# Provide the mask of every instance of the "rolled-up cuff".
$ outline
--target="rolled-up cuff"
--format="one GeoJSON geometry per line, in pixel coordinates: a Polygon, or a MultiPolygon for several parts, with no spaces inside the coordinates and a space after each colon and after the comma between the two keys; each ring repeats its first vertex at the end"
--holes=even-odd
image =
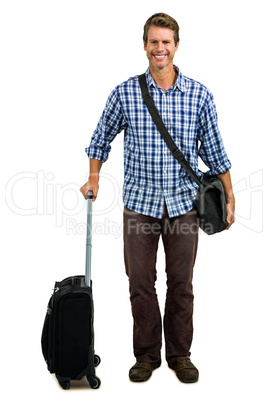
{"type": "Polygon", "coordinates": [[[215,166],[216,167],[212,166],[206,173],[209,175],[217,175],[222,174],[226,172],[231,169],[231,163],[227,158],[224,162],[219,165],[215,166]]]}
{"type": "Polygon", "coordinates": [[[91,146],[85,149],[85,151],[87,154],[89,158],[94,159],[101,160],[99,161],[106,162],[107,160],[109,155],[109,151],[101,147],[95,146],[96,145],[91,145],[91,146]]]}

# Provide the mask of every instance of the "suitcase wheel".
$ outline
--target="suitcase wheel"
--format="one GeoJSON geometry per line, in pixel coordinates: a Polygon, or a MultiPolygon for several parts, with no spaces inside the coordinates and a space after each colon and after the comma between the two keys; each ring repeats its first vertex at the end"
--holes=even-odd
{"type": "Polygon", "coordinates": [[[60,386],[65,390],[68,390],[70,387],[70,382],[68,381],[59,381],[60,386]]]}
{"type": "Polygon", "coordinates": [[[100,357],[98,355],[94,355],[94,365],[95,367],[99,365],[101,361],[100,357]]]}
{"type": "Polygon", "coordinates": [[[100,387],[101,383],[100,379],[98,377],[94,376],[87,376],[88,381],[90,386],[92,387],[90,388],[96,389],[100,387]]]}

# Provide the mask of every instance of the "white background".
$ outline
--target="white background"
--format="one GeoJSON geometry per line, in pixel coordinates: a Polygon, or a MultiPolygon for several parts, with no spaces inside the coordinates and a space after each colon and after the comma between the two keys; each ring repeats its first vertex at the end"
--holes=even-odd
{"type": "MultiPolygon", "coordinates": [[[[162,401],[166,398],[191,401],[225,401],[250,400],[267,401],[267,257],[267,223],[264,211],[267,167],[267,25],[265,1],[215,0],[140,1],[130,2],[119,0],[97,2],[77,0],[15,1],[1,1],[0,15],[1,65],[1,253],[1,391],[9,401],[24,396],[42,401],[55,400],[85,400],[104,401],[117,397],[125,397],[129,401],[146,400],[162,401]],[[84,381],[64,392],[47,369],[41,353],[40,338],[47,303],[55,281],[74,274],[83,274],[85,257],[85,203],[78,190],[88,176],[88,161],[83,149],[88,145],[109,94],[115,86],[130,77],[144,72],[148,64],[142,42],[143,24],[152,14],[161,11],[171,15],[179,22],[181,42],[175,60],[182,73],[205,84],[214,94],[223,140],[233,166],[231,171],[236,197],[237,209],[236,222],[230,231],[210,237],[200,233],[200,243],[194,278],[195,305],[192,359],[201,372],[198,384],[183,385],[166,365],[163,352],[163,364],[146,384],[133,384],[128,379],[128,370],[135,361],[132,352],[132,320],[123,259],[122,228],[123,133],[115,139],[109,159],[103,166],[99,196],[94,205],[93,272],[93,289],[95,304],[95,349],[103,361],[96,371],[102,382],[101,389],[91,390],[84,381]]],[[[157,289],[162,310],[165,298],[164,253],[159,244],[157,289]]]]}

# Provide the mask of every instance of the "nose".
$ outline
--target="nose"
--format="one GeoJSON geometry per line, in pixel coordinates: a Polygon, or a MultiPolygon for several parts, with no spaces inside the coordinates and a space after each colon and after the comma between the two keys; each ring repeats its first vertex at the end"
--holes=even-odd
{"type": "Polygon", "coordinates": [[[164,50],[164,46],[162,42],[158,42],[156,49],[159,53],[160,52],[164,50]]]}

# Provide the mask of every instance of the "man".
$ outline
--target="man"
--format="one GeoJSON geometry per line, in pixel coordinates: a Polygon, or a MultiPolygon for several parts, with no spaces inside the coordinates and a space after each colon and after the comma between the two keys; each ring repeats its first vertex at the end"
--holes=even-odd
{"type": "MultiPolygon", "coordinates": [[[[164,322],[165,348],[168,365],[182,382],[190,383],[198,380],[199,372],[190,359],[190,350],[193,333],[192,317],[193,313],[193,301],[192,280],[198,240],[198,218],[194,203],[197,190],[197,186],[171,154],[156,128],[142,99],[137,75],[116,87],[109,97],[103,113],[86,151],[90,159],[90,173],[88,182],[80,189],[85,197],[89,189],[93,192],[93,201],[97,196],[99,185],[99,175],[102,163],[106,161],[111,148],[110,144],[118,133],[125,129],[124,146],[124,251],[126,271],[129,278],[131,306],[134,321],[133,338],[136,362],[129,372],[130,380],[135,382],[149,380],[153,370],[161,365],[162,323],[155,287],[156,273],[156,259],[159,237],[162,237],[166,258],[167,288],[164,322]]],[[[226,193],[228,230],[234,221],[234,198],[229,170],[231,165],[227,157],[217,125],[217,114],[211,93],[201,84],[182,75],[181,71],[172,62],[179,45],[179,28],[177,22],[167,14],[159,13],[149,18],[144,27],[144,48],[149,61],[146,77],[149,90],[169,132],[196,173],[202,178],[202,174],[198,170],[198,154],[208,167],[210,173],[218,176],[222,182],[226,193]]]]}

